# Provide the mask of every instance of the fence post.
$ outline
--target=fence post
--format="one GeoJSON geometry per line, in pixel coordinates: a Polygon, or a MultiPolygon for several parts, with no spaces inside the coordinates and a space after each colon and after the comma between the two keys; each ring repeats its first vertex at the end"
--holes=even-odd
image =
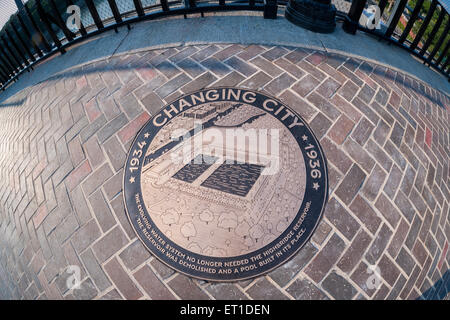
{"type": "Polygon", "coordinates": [[[277,4],[277,0],[264,0],[264,18],[267,19],[276,19],[277,17],[277,12],[278,8],[277,4]]]}
{"type": "Polygon", "coordinates": [[[343,30],[346,32],[350,34],[356,34],[357,29],[359,22],[359,20],[364,9],[366,2],[366,0],[353,0],[349,11],[348,16],[349,20],[345,20],[343,26],[343,30]]]}
{"type": "Polygon", "coordinates": [[[408,1],[406,0],[397,0],[395,4],[389,19],[388,23],[388,27],[385,34],[386,37],[391,37],[404,11],[406,5],[408,1]]]}
{"type": "Polygon", "coordinates": [[[430,6],[426,16],[422,23],[420,28],[414,39],[413,43],[410,45],[410,49],[413,50],[417,47],[418,44],[425,32],[434,14],[437,4],[437,0],[433,0],[430,6]]]}

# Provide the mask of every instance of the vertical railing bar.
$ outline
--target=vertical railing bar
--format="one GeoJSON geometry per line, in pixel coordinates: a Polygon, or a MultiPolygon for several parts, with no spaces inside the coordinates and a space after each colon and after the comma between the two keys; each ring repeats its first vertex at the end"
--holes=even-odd
{"type": "Polygon", "coordinates": [[[170,10],[168,3],[168,0],[160,0],[163,11],[166,12],[170,10]]]}
{"type": "Polygon", "coordinates": [[[5,77],[1,74],[3,73],[0,73],[0,84],[2,87],[4,83],[5,84],[7,82],[8,78],[3,78],[5,77]]]}
{"type": "Polygon", "coordinates": [[[23,12],[19,12],[17,16],[18,19],[21,26],[24,31],[27,38],[26,40],[30,41],[39,57],[42,57],[43,55],[42,51],[39,47],[35,40],[32,36],[30,32],[25,24],[23,19],[22,16],[23,12]]]}
{"type": "MultiPolygon", "coordinates": [[[[446,61],[442,67],[442,69],[445,73],[445,71],[447,67],[448,65],[449,67],[450,61],[450,57],[448,57],[446,61]]],[[[450,72],[450,66],[448,72],[449,74],[450,72]]]]}
{"type": "Polygon", "coordinates": [[[422,48],[419,53],[420,55],[424,55],[424,54],[432,42],[433,39],[435,34],[437,33],[443,21],[445,15],[445,11],[441,6],[441,11],[439,15],[438,19],[435,24],[430,34],[430,35],[422,48]]]}
{"type": "Polygon", "coordinates": [[[6,71],[5,73],[5,69],[4,69],[2,64],[0,64],[0,74],[2,74],[2,76],[5,80],[5,81],[9,79],[9,75],[6,71]]]}
{"type": "Polygon", "coordinates": [[[426,16],[413,42],[410,46],[410,50],[415,50],[418,44],[426,30],[431,20],[432,16],[433,16],[437,5],[437,1],[433,0],[428,11],[426,16]]]}
{"type": "Polygon", "coordinates": [[[3,57],[2,47],[0,45],[0,66],[7,72],[5,72],[8,76],[8,78],[10,74],[14,74],[13,70],[10,68],[11,66],[3,57]]]}
{"type": "Polygon", "coordinates": [[[85,0],[85,4],[86,3],[91,14],[93,18],[98,30],[103,29],[104,27],[103,23],[101,20],[97,10],[92,0],[85,0]]]}
{"type": "Polygon", "coordinates": [[[447,22],[446,26],[443,33],[441,35],[433,50],[427,59],[427,63],[431,63],[434,57],[445,40],[446,36],[447,37],[450,27],[450,19],[448,19],[447,22]]]}
{"type": "Polygon", "coordinates": [[[6,78],[6,80],[2,80],[0,79],[1,80],[0,83],[0,90],[4,91],[6,90],[2,87],[6,84],[7,80],[6,78]]]}
{"type": "Polygon", "coordinates": [[[345,32],[351,34],[355,35],[356,33],[360,18],[364,9],[365,5],[367,1],[365,0],[353,0],[351,4],[351,6],[347,15],[348,19],[345,20],[342,27],[345,32]]]}
{"type": "Polygon", "coordinates": [[[395,29],[401,16],[402,16],[404,9],[407,3],[407,0],[400,0],[400,2],[399,2],[395,12],[393,14],[392,18],[388,27],[385,34],[386,37],[391,37],[391,36],[395,29]]]}
{"type": "Polygon", "coordinates": [[[380,16],[382,16],[386,6],[388,2],[387,0],[380,0],[379,4],[378,5],[380,9],[380,16]]]}
{"type": "Polygon", "coordinates": [[[133,0],[134,5],[136,9],[137,14],[139,15],[137,16],[141,16],[140,17],[144,15],[144,12],[141,1],[139,0],[133,0]]]}
{"type": "MultiPolygon", "coordinates": [[[[10,68],[7,70],[12,74],[14,74],[16,71],[16,66],[15,68],[14,64],[6,53],[3,48],[4,47],[0,45],[0,52],[6,60],[7,61],[10,68]]],[[[5,62],[6,61],[2,58],[4,65],[6,65],[5,62]]]]}
{"type": "Polygon", "coordinates": [[[196,4],[196,0],[189,0],[189,7],[196,7],[197,5],[196,4]]]}
{"type": "Polygon", "coordinates": [[[37,11],[40,17],[44,23],[50,35],[56,46],[63,55],[65,52],[59,39],[55,33],[47,17],[46,13],[43,8],[41,2],[41,0],[36,0],[37,7],[37,11]]]}
{"type": "Polygon", "coordinates": [[[33,54],[26,43],[25,44],[25,40],[23,40],[22,36],[18,31],[15,25],[14,26],[14,21],[11,21],[11,25],[13,30],[20,42],[22,46],[25,50],[29,56],[31,60],[32,61],[34,62],[36,60],[33,54]]]}
{"type": "Polygon", "coordinates": [[[19,64],[25,63],[25,66],[28,66],[29,64],[28,60],[20,49],[17,44],[14,40],[9,31],[6,27],[5,30],[5,31],[7,39],[9,39],[9,41],[12,45],[20,57],[21,59],[22,57],[23,62],[19,64]]]}
{"type": "Polygon", "coordinates": [[[119,10],[118,9],[117,5],[115,1],[116,0],[108,0],[108,2],[112,12],[115,19],[116,23],[121,23],[123,21],[119,10]]]}
{"type": "MultiPolygon", "coordinates": [[[[450,45],[450,38],[447,42],[446,46],[440,55],[437,61],[436,62],[437,67],[442,61],[443,59],[446,55],[449,49],[450,45]]],[[[450,55],[448,58],[447,56],[447,62],[449,58],[450,60],[450,55]]]]}
{"type": "MultiPolygon", "coordinates": [[[[2,65],[1,63],[0,68],[4,76],[6,81],[5,82],[9,80],[12,76],[10,78],[10,74],[9,69],[7,69],[3,63],[2,65]]],[[[4,61],[2,58],[1,61],[4,61]]]]}
{"type": "Polygon", "coordinates": [[[58,23],[66,38],[69,42],[73,40],[74,36],[74,35],[66,26],[66,25],[62,19],[59,12],[57,7],[53,0],[49,0],[50,3],[52,7],[53,11],[55,15],[55,18],[58,23]]]}
{"type": "Polygon", "coordinates": [[[401,36],[398,41],[401,43],[403,43],[406,39],[409,33],[413,26],[416,21],[422,7],[424,0],[419,0],[416,4],[405,28],[401,36]]]}
{"type": "Polygon", "coordinates": [[[52,50],[49,44],[43,34],[43,33],[38,26],[31,13],[28,7],[27,8],[27,4],[24,5],[24,6],[27,13],[28,17],[32,24],[35,30],[39,35],[42,42],[47,52],[51,51],[52,50]]]}
{"type": "Polygon", "coordinates": [[[12,78],[15,74],[15,72],[9,68],[8,69],[7,64],[6,62],[0,54],[0,58],[1,66],[2,67],[4,72],[7,76],[7,80],[8,79],[12,78]]]}
{"type": "Polygon", "coordinates": [[[9,52],[14,60],[17,64],[17,70],[20,70],[22,68],[22,64],[17,58],[13,51],[10,47],[4,36],[5,35],[1,35],[1,38],[7,51],[9,51],[9,52]]]}
{"type": "Polygon", "coordinates": [[[9,75],[6,73],[5,72],[3,66],[0,65],[0,74],[1,74],[3,79],[2,82],[5,83],[9,80],[9,75]]]}
{"type": "Polygon", "coordinates": [[[278,5],[277,0],[264,0],[263,5],[264,3],[263,15],[264,19],[276,19],[277,17],[278,5]]]}

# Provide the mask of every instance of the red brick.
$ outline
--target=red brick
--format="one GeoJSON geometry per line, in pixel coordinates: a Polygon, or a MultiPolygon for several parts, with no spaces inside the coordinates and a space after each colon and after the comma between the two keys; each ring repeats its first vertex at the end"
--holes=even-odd
{"type": "Polygon", "coordinates": [[[420,264],[422,266],[423,266],[425,262],[427,257],[427,253],[424,246],[423,245],[420,241],[416,241],[416,242],[412,251],[413,254],[416,259],[420,264]]]}
{"type": "Polygon", "coordinates": [[[97,102],[95,98],[93,99],[92,99],[84,105],[89,121],[92,122],[99,117],[102,113],[97,104],[97,102]]]}
{"type": "Polygon", "coordinates": [[[320,94],[326,98],[329,98],[334,95],[341,85],[338,82],[331,78],[328,78],[318,87],[316,91],[320,94]]]}
{"type": "Polygon", "coordinates": [[[322,291],[306,278],[298,278],[287,288],[287,292],[291,294],[295,299],[300,300],[326,300],[329,298],[322,291]]]}
{"type": "Polygon", "coordinates": [[[80,89],[84,87],[87,86],[87,80],[85,76],[83,76],[77,80],[76,82],[76,86],[79,90],[80,89]]]}
{"type": "Polygon", "coordinates": [[[335,192],[335,193],[344,203],[348,205],[356,195],[363,184],[366,177],[366,174],[362,171],[358,165],[353,164],[349,172],[339,186],[335,192]]]}
{"type": "Polygon", "coordinates": [[[73,190],[76,186],[80,184],[92,171],[92,170],[88,161],[89,160],[85,160],[81,165],[76,168],[70,173],[66,179],[66,185],[69,191],[73,190]]]}
{"type": "Polygon", "coordinates": [[[116,226],[115,228],[110,231],[94,244],[93,247],[94,252],[100,263],[104,262],[112,256],[127,244],[128,240],[120,227],[116,226]]]}
{"type": "Polygon", "coordinates": [[[374,128],[370,121],[369,121],[364,117],[363,117],[355,129],[352,134],[353,139],[361,145],[363,146],[369,138],[374,128]]]}
{"type": "Polygon", "coordinates": [[[85,158],[85,157],[79,138],[77,137],[69,142],[68,145],[69,152],[72,162],[72,163],[75,167],[79,165],[85,158]]]}
{"type": "Polygon", "coordinates": [[[369,268],[369,267],[365,262],[361,261],[356,270],[352,273],[351,278],[370,298],[375,292],[375,288],[369,288],[367,284],[370,283],[369,276],[370,278],[373,274],[369,268]]]}
{"type": "MultiPolygon", "coordinates": [[[[318,94],[314,92],[307,97],[307,98],[313,105],[325,114],[332,120],[334,121],[335,120],[340,116],[341,112],[331,103],[329,101],[318,94]]],[[[295,90],[294,86],[293,89],[295,90]]]]}
{"type": "Polygon", "coordinates": [[[345,236],[348,240],[352,240],[359,228],[359,224],[337,200],[334,197],[328,201],[324,214],[325,217],[345,236]]]}
{"type": "Polygon", "coordinates": [[[378,234],[374,240],[365,257],[368,262],[374,265],[384,251],[388,243],[391,238],[393,233],[387,224],[383,224],[378,233],[378,234]]]}
{"type": "Polygon", "coordinates": [[[347,115],[342,114],[330,130],[328,134],[329,137],[336,143],[340,145],[343,143],[346,138],[353,128],[354,124],[355,123],[346,116],[347,115]]]}
{"type": "Polygon", "coordinates": [[[320,82],[310,75],[308,73],[308,75],[302,78],[297,84],[292,87],[292,91],[293,90],[301,96],[304,97],[308,94],[318,86],[320,82]]]}
{"type": "Polygon", "coordinates": [[[150,268],[146,264],[140,269],[133,274],[135,278],[150,297],[153,300],[171,300],[175,299],[175,298],[159,279],[156,276],[150,268]]]}
{"type": "Polygon", "coordinates": [[[390,258],[385,255],[383,255],[378,264],[378,266],[380,269],[381,276],[389,285],[393,286],[398,277],[400,273],[400,271],[391,260],[390,258]]]}
{"type": "Polygon", "coordinates": [[[365,150],[361,145],[356,142],[350,137],[351,138],[346,139],[346,140],[343,146],[345,150],[366,172],[371,172],[371,171],[375,164],[375,162],[372,158],[365,150]]]}
{"type": "Polygon", "coordinates": [[[41,205],[36,212],[32,219],[33,219],[33,223],[36,229],[39,227],[48,214],[48,212],[46,206],[47,205],[41,205]]]}
{"type": "Polygon", "coordinates": [[[357,85],[355,85],[352,81],[348,80],[343,87],[340,88],[338,92],[341,95],[348,101],[351,101],[355,95],[358,90],[359,89],[357,85]]]}
{"type": "Polygon", "coordinates": [[[440,259],[438,263],[438,269],[441,269],[447,254],[448,248],[448,242],[446,242],[440,259]]]}
{"type": "Polygon", "coordinates": [[[147,249],[144,246],[140,240],[136,240],[129,245],[126,249],[121,252],[119,256],[125,265],[129,270],[133,270],[150,258],[151,256],[147,249]]]}
{"type": "Polygon", "coordinates": [[[400,97],[393,91],[392,90],[391,96],[389,100],[389,104],[391,104],[394,108],[398,109],[398,108],[400,104],[400,97]]]}
{"type": "Polygon", "coordinates": [[[356,265],[359,262],[370,243],[372,239],[362,228],[342,257],[339,261],[337,265],[340,269],[347,273],[349,273],[356,265]]]}
{"type": "Polygon", "coordinates": [[[307,267],[304,272],[312,278],[315,282],[320,282],[325,276],[335,263],[345,248],[345,244],[343,240],[335,233],[331,237],[326,244],[307,267]]]}
{"type": "Polygon", "coordinates": [[[381,219],[371,207],[366,202],[363,198],[357,195],[351,204],[350,208],[360,221],[364,223],[364,224],[372,234],[375,234],[381,222],[381,219]]]}
{"type": "Polygon", "coordinates": [[[91,166],[94,170],[96,168],[104,162],[105,158],[104,154],[99,145],[97,138],[94,136],[89,139],[89,140],[85,142],[83,146],[90,161],[91,166]]]}
{"type": "Polygon", "coordinates": [[[139,75],[145,81],[149,81],[153,79],[157,74],[154,69],[153,69],[149,67],[143,67],[141,68],[137,68],[136,71],[139,75]]]}
{"type": "Polygon", "coordinates": [[[179,274],[168,283],[170,287],[174,290],[181,299],[198,300],[206,300],[210,298],[195,284],[194,280],[185,276],[181,274],[179,274]]]}
{"type": "Polygon", "coordinates": [[[42,158],[33,170],[33,179],[35,179],[40,175],[47,165],[47,160],[44,158],[43,160],[42,158]]]}
{"type": "Polygon", "coordinates": [[[127,300],[136,300],[143,296],[142,294],[127,274],[119,263],[116,258],[114,258],[105,265],[105,269],[111,279],[118,289],[123,295],[127,300]]]}
{"type": "Polygon", "coordinates": [[[338,95],[334,95],[330,101],[337,108],[342,112],[350,119],[356,123],[358,122],[361,117],[362,116],[360,112],[349,103],[342,98],[338,95]]]}
{"type": "Polygon", "coordinates": [[[319,224],[313,235],[311,239],[312,241],[313,242],[319,245],[323,245],[322,244],[328,236],[332,229],[330,225],[324,220],[322,220],[319,224]]]}
{"type": "Polygon", "coordinates": [[[401,217],[399,212],[393,205],[390,201],[384,194],[380,194],[375,204],[375,206],[378,210],[386,219],[392,227],[392,228],[396,228],[397,224],[401,217]]]}
{"type": "Polygon", "coordinates": [[[363,188],[363,193],[366,198],[371,201],[374,201],[378,194],[380,190],[380,186],[382,186],[384,182],[386,177],[386,173],[384,172],[382,168],[377,165],[376,165],[373,170],[366,182],[363,188]]]}
{"type": "Polygon", "coordinates": [[[247,290],[247,292],[253,299],[257,299],[261,300],[267,298],[268,296],[272,298],[270,299],[277,300],[287,300],[287,297],[282,294],[277,287],[276,287],[265,278],[260,278],[254,285],[247,290]]]}
{"type": "Polygon", "coordinates": [[[122,143],[125,143],[129,141],[149,119],[150,117],[148,113],[144,112],[136,118],[121,130],[119,131],[118,135],[122,143]]]}
{"type": "Polygon", "coordinates": [[[316,112],[315,108],[309,105],[306,101],[299,97],[291,91],[289,89],[285,91],[279,97],[279,99],[288,105],[298,113],[307,121],[311,119],[311,118],[316,112]]]}
{"type": "Polygon", "coordinates": [[[326,59],[326,57],[323,53],[319,52],[316,51],[310,55],[304,60],[306,60],[312,64],[316,66],[320,64],[320,63],[326,59]]]}
{"type": "Polygon", "coordinates": [[[431,148],[432,138],[432,132],[427,126],[426,130],[425,141],[429,148],[431,148]]]}
{"type": "Polygon", "coordinates": [[[352,160],[343,152],[334,145],[330,140],[325,137],[321,140],[321,144],[324,149],[328,161],[329,161],[335,165],[341,172],[345,174],[348,171],[352,164],[352,160]]]}

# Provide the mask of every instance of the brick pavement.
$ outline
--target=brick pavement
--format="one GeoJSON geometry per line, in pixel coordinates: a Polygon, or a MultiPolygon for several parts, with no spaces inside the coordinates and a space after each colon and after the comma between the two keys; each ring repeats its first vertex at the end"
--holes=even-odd
{"type": "Polygon", "coordinates": [[[450,267],[448,244],[450,235],[449,205],[450,182],[449,159],[450,99],[424,83],[390,69],[345,56],[299,48],[212,44],[199,46],[174,47],[118,56],[71,69],[25,90],[0,103],[0,298],[37,299],[394,299],[415,299],[432,287],[450,267]],[[320,139],[328,160],[330,194],[324,217],[313,237],[292,260],[265,276],[235,283],[211,283],[191,279],[168,268],[148,253],[136,237],[125,215],[122,194],[122,172],[126,154],[135,133],[160,107],[186,92],[193,91],[208,86],[238,86],[260,90],[283,100],[304,117],[320,139]],[[82,289],[67,290],[68,265],[81,267],[82,289]],[[374,289],[367,287],[368,265],[379,266],[382,278],[380,288],[374,289]]]}

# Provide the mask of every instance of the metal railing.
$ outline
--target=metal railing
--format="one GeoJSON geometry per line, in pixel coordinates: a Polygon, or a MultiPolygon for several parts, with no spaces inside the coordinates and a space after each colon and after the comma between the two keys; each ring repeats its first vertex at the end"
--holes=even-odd
{"type": "MultiPolygon", "coordinates": [[[[360,19],[364,6],[366,6],[366,0],[353,0],[347,19],[344,23],[344,28],[347,32],[354,33],[357,29],[374,35],[391,43],[401,47],[420,59],[426,64],[443,74],[450,82],[450,16],[448,10],[450,6],[441,4],[438,0],[396,0],[391,7],[389,14],[389,18],[383,28],[377,29],[372,29],[362,26],[358,23],[360,19]],[[408,5],[408,2],[413,2],[413,6],[408,5]]],[[[380,0],[378,4],[382,16],[388,8],[388,0],[380,0]]]]}
{"type": "Polygon", "coordinates": [[[57,2],[53,0],[31,0],[25,4],[24,8],[11,18],[0,34],[0,89],[4,90],[11,82],[16,81],[22,72],[32,70],[34,65],[58,52],[64,54],[68,47],[87,38],[112,29],[117,32],[117,28],[140,21],[155,19],[167,16],[180,15],[185,17],[190,14],[211,12],[230,11],[262,11],[265,18],[275,18],[277,10],[276,1],[270,0],[227,1],[223,0],[212,1],[208,0],[186,0],[180,1],[156,0],[107,0],[103,1],[87,0],[62,0],[57,2]],[[69,15],[65,10],[72,5],[87,8],[86,12],[77,30],[70,30],[66,25],[66,20],[69,15]],[[99,11],[100,3],[103,10],[99,11]]]}
{"type": "MultiPolygon", "coordinates": [[[[58,52],[64,54],[69,46],[97,34],[124,26],[143,20],[149,20],[174,15],[186,16],[190,14],[199,13],[227,11],[262,11],[265,18],[276,18],[278,5],[283,6],[287,4],[286,0],[180,0],[173,1],[164,0],[29,0],[23,9],[11,17],[0,33],[0,89],[4,90],[11,82],[16,81],[22,72],[32,70],[34,65],[58,52]],[[66,10],[72,5],[76,5],[83,9],[79,26],[72,30],[65,24],[71,13],[66,10]]],[[[414,39],[410,39],[410,32],[415,24],[422,18],[423,13],[420,9],[427,0],[419,0],[407,19],[407,24],[401,34],[396,31],[400,19],[403,15],[408,0],[399,0],[395,10],[391,11],[391,20],[385,31],[370,30],[358,24],[362,9],[368,0],[353,0],[349,13],[338,12],[337,19],[344,20],[344,28],[350,26],[376,35],[407,50],[441,72],[450,79],[449,52],[449,14],[437,0],[433,0],[429,9],[414,39]],[[445,25],[444,31],[439,30],[445,25]],[[427,32],[431,26],[432,32],[427,32]],[[433,18],[437,14],[437,21],[433,18]]],[[[383,13],[386,7],[387,0],[380,0],[379,5],[383,13]]]]}

